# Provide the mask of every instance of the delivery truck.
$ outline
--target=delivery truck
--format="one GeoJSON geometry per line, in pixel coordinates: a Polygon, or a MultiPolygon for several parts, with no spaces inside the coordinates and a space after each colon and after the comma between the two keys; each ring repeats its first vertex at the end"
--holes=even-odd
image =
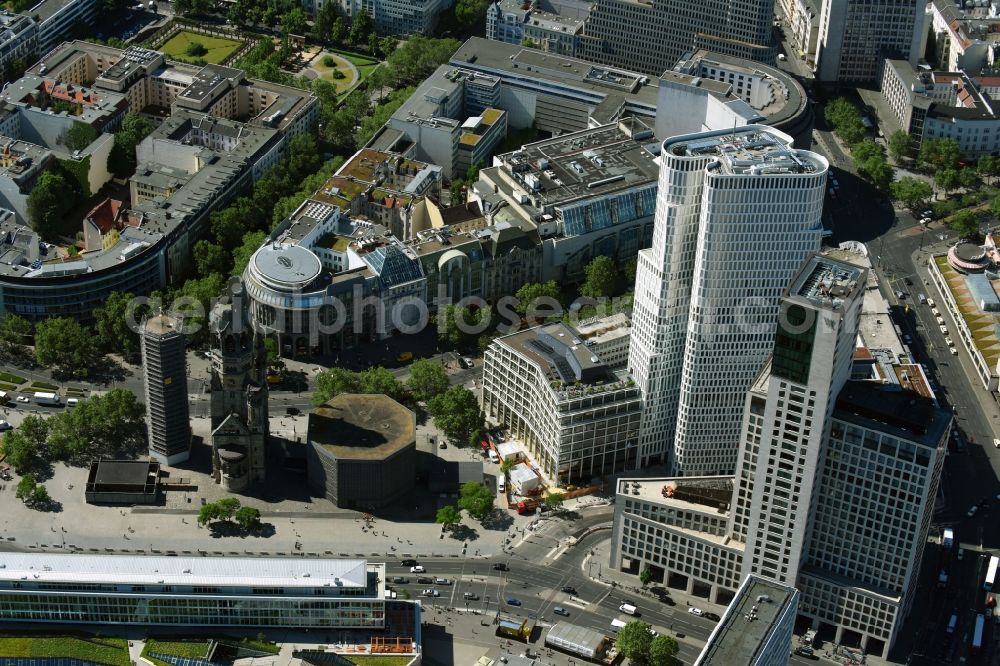
{"type": "Polygon", "coordinates": [[[61,401],[59,396],[57,394],[49,392],[35,392],[33,398],[36,404],[47,405],[59,405],[61,401]]]}

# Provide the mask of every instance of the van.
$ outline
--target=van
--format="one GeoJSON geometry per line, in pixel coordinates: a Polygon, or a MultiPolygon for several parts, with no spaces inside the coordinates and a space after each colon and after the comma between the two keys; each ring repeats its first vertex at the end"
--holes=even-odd
{"type": "Polygon", "coordinates": [[[927,300],[925,294],[921,293],[918,295],[918,299],[921,304],[926,304],[927,300]]]}
{"type": "Polygon", "coordinates": [[[617,633],[618,631],[626,626],[626,623],[618,619],[614,619],[611,623],[611,627],[610,629],[612,633],[617,633]]]}
{"type": "Polygon", "coordinates": [[[69,409],[75,408],[79,402],[79,398],[68,398],[66,401],[66,408],[69,409]]]}
{"type": "Polygon", "coordinates": [[[628,615],[636,616],[638,614],[638,610],[636,606],[624,603],[619,606],[619,611],[628,615]]]}
{"type": "Polygon", "coordinates": [[[499,493],[505,493],[505,480],[502,478],[498,480],[498,484],[497,488],[499,493]]]}
{"type": "Polygon", "coordinates": [[[957,614],[952,614],[949,621],[947,628],[947,633],[952,635],[955,631],[957,626],[957,614]]]}

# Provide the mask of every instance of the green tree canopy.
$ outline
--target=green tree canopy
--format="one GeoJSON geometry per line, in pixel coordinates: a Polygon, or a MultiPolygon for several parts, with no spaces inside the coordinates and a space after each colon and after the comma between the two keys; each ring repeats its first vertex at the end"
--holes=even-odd
{"type": "Polygon", "coordinates": [[[666,635],[660,635],[652,640],[649,651],[649,662],[650,666],[673,666],[679,663],[676,656],[679,652],[679,645],[674,637],[666,635]]]}
{"type": "Polygon", "coordinates": [[[979,221],[977,215],[967,209],[963,209],[952,215],[948,222],[948,226],[957,234],[963,238],[975,236],[979,230],[979,221]]]}
{"type": "Polygon", "coordinates": [[[101,359],[93,333],[73,319],[67,318],[50,318],[37,323],[35,337],[35,360],[41,365],[52,367],[61,372],[77,377],[86,377],[101,359]]]}
{"type": "Polygon", "coordinates": [[[963,168],[958,171],[958,180],[961,187],[968,189],[974,188],[978,182],[978,174],[973,168],[963,168]]]}
{"type": "Polygon", "coordinates": [[[428,410],[434,419],[435,425],[454,441],[467,442],[473,433],[482,427],[484,420],[478,401],[474,393],[461,386],[451,386],[447,391],[431,398],[427,404],[428,410]]]}
{"type": "Polygon", "coordinates": [[[198,275],[205,276],[214,273],[229,274],[230,254],[219,245],[207,240],[200,240],[195,243],[192,253],[198,275]]]}
{"type": "Polygon", "coordinates": [[[15,497],[27,503],[30,499],[37,485],[34,476],[31,474],[25,474],[20,480],[16,486],[15,497]]]}
{"type": "Polygon", "coordinates": [[[233,516],[234,521],[245,531],[251,531],[256,529],[260,526],[261,520],[261,515],[259,510],[253,507],[243,506],[236,510],[233,516]]]}
{"type": "Polygon", "coordinates": [[[650,655],[650,650],[653,638],[648,624],[638,620],[632,620],[620,629],[615,639],[616,646],[621,654],[628,658],[631,662],[643,663],[647,661],[650,655]]]}
{"type": "Polygon", "coordinates": [[[438,510],[436,514],[436,522],[444,526],[446,529],[459,523],[461,519],[461,514],[458,508],[452,505],[445,505],[438,510]]]}
{"type": "Polygon", "coordinates": [[[640,572],[639,577],[641,582],[643,586],[649,585],[653,580],[654,576],[650,565],[647,563],[640,572]]]}
{"type": "Polygon", "coordinates": [[[933,195],[933,191],[929,183],[924,180],[908,176],[904,176],[890,185],[890,191],[893,197],[911,209],[926,205],[933,195]]]}
{"type": "Polygon", "coordinates": [[[453,304],[449,304],[440,309],[437,316],[437,327],[438,339],[446,344],[459,348],[469,346],[478,336],[473,332],[481,328],[485,331],[487,327],[479,326],[484,317],[493,316],[489,308],[482,308],[476,311],[453,304]]]}
{"type": "Polygon", "coordinates": [[[66,140],[67,147],[71,150],[83,150],[92,143],[99,137],[100,133],[90,125],[79,121],[75,121],[67,131],[66,140]]]}
{"type": "Polygon", "coordinates": [[[364,45],[367,42],[369,34],[373,31],[373,23],[371,17],[368,12],[363,9],[353,17],[350,28],[348,39],[350,43],[356,46],[364,45]]]}
{"type": "Polygon", "coordinates": [[[387,59],[386,69],[391,75],[389,85],[394,88],[401,88],[419,83],[430,75],[439,66],[446,63],[462,44],[456,39],[432,39],[419,34],[415,34],[408,37],[387,59]]]}
{"type": "Polygon", "coordinates": [[[65,217],[77,203],[77,191],[72,182],[61,173],[54,171],[43,171],[27,198],[27,210],[30,227],[45,239],[52,239],[58,236],[65,217]]]}
{"type": "Polygon", "coordinates": [[[32,333],[32,326],[30,322],[17,314],[7,311],[0,318],[0,342],[7,351],[15,351],[21,349],[21,346],[27,343],[32,333]]]}
{"type": "Polygon", "coordinates": [[[426,401],[448,390],[449,384],[447,373],[444,367],[438,362],[427,359],[417,359],[410,367],[410,377],[406,385],[415,399],[419,401],[426,401]]]}
{"type": "Polygon", "coordinates": [[[861,114],[854,105],[843,97],[839,97],[829,102],[824,109],[825,118],[833,127],[836,133],[849,147],[863,140],[866,132],[861,120],[861,114]]]}
{"type": "Polygon", "coordinates": [[[184,332],[192,346],[206,344],[209,338],[208,319],[213,299],[217,298],[222,291],[224,284],[224,277],[218,273],[212,273],[200,279],[190,279],[184,282],[177,296],[186,300],[179,303],[175,300],[173,315],[181,317],[184,323],[184,332]]]}
{"type": "Polygon", "coordinates": [[[132,324],[140,325],[144,314],[148,313],[148,307],[138,308],[130,315],[129,307],[135,297],[132,293],[115,291],[110,293],[102,306],[94,310],[96,342],[99,348],[106,353],[118,353],[130,362],[138,359],[140,351],[138,328],[133,328],[132,324]]]}
{"type": "Polygon", "coordinates": [[[555,280],[551,280],[545,283],[526,283],[519,288],[515,295],[517,302],[516,307],[516,311],[523,316],[527,313],[529,309],[541,299],[551,299],[559,303],[561,298],[561,290],[559,285],[555,280]]]}
{"type": "Polygon", "coordinates": [[[492,4],[492,0],[457,0],[454,7],[454,12],[456,20],[463,30],[469,32],[475,32],[481,34],[482,28],[485,23],[487,9],[492,4]]]}
{"type": "Polygon", "coordinates": [[[405,396],[405,388],[395,377],[391,371],[381,366],[374,366],[359,373],[359,392],[367,394],[384,394],[397,401],[403,400],[405,396]]]}
{"type": "Polygon", "coordinates": [[[546,495],[543,501],[546,509],[553,511],[560,509],[563,505],[565,500],[565,494],[556,492],[546,495]]]}
{"type": "Polygon", "coordinates": [[[146,446],[145,407],[132,392],[124,389],[114,389],[105,394],[92,396],[80,402],[75,409],[59,413],[48,420],[49,430],[47,442],[49,460],[64,460],[77,463],[103,457],[116,457],[134,455],[146,446]]]}
{"type": "Polygon", "coordinates": [[[941,189],[947,194],[951,190],[955,188],[959,183],[959,178],[957,170],[950,168],[942,168],[935,172],[934,179],[936,186],[941,189]]]}
{"type": "Polygon", "coordinates": [[[333,367],[322,371],[316,377],[316,388],[312,401],[314,405],[322,405],[340,393],[360,393],[360,379],[357,373],[338,367],[333,367]]]}
{"type": "Polygon", "coordinates": [[[291,34],[302,36],[306,33],[307,20],[304,12],[301,7],[294,7],[283,16],[281,20],[282,29],[286,35],[291,34]]]}
{"type": "Polygon", "coordinates": [[[585,280],[580,289],[581,295],[593,298],[610,297],[614,292],[617,279],[617,273],[614,261],[609,257],[601,255],[595,258],[588,263],[585,269],[585,280]]]}
{"type": "Polygon", "coordinates": [[[46,487],[41,484],[35,486],[31,494],[29,505],[36,508],[42,508],[46,507],[50,504],[51,499],[46,487]]]}
{"type": "Polygon", "coordinates": [[[245,234],[240,244],[232,253],[233,264],[232,275],[242,275],[246,268],[254,252],[262,246],[266,238],[265,232],[261,231],[253,231],[245,234]]]}
{"type": "Polygon", "coordinates": [[[473,481],[469,481],[462,485],[460,491],[460,497],[458,501],[458,507],[466,511],[474,518],[481,521],[490,515],[494,509],[495,497],[489,489],[480,483],[473,481]]]}
{"type": "Polygon", "coordinates": [[[943,169],[954,169],[961,155],[959,145],[952,138],[929,138],[923,139],[919,152],[919,161],[935,171],[943,169]]]}
{"type": "Polygon", "coordinates": [[[208,49],[201,43],[197,41],[192,41],[185,47],[185,54],[192,57],[200,57],[205,55],[208,53],[208,49]]]}
{"type": "Polygon", "coordinates": [[[899,162],[905,159],[912,157],[914,147],[912,138],[905,130],[897,130],[890,138],[888,146],[890,155],[894,161],[899,162]]]}

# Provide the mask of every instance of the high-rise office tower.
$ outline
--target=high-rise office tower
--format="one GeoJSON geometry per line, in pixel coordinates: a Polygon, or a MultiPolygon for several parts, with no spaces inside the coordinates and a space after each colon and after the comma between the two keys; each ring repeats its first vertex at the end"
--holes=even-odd
{"type": "Polygon", "coordinates": [[[823,0],[820,12],[816,76],[821,81],[848,83],[874,82],[880,79],[885,58],[905,59],[915,68],[919,58],[923,34],[926,0],[823,0]]]}
{"type": "Polygon", "coordinates": [[[140,335],[143,364],[149,455],[163,464],[171,465],[188,460],[191,442],[187,390],[186,359],[186,341],[182,331],[182,322],[178,319],[163,313],[143,319],[140,335]]]}
{"type": "Polygon", "coordinates": [[[633,0],[597,0],[592,6],[583,26],[578,55],[588,60],[657,76],[672,68],[684,53],[701,48],[726,55],[769,63],[775,62],[776,50],[773,38],[774,0],[709,0],[705,2],[692,2],[688,0],[651,0],[640,2],[633,0]]]}
{"type": "Polygon", "coordinates": [[[863,370],[874,354],[855,348],[867,285],[865,268],[831,258],[814,256],[807,260],[782,297],[772,354],[747,391],[737,475],[618,480],[611,565],[639,572],[649,565],[656,578],[668,576],[675,585],[686,580],[688,592],[707,589],[711,600],[724,603],[748,575],[762,575],[800,591],[798,615],[811,621],[813,628],[830,630],[834,642],[860,644],[868,653],[887,656],[916,597],[921,566],[942,471],[952,414],[936,406],[919,366],[894,355],[890,348],[873,349],[880,370],[874,375],[863,370]]]}
{"type": "Polygon", "coordinates": [[[827,422],[833,411],[836,398],[850,375],[862,305],[866,271],[850,264],[813,256],[797,275],[781,300],[771,360],[747,393],[744,412],[742,449],[736,481],[736,497],[730,523],[731,536],[746,543],[742,575],[759,574],[794,587],[817,480],[817,471],[827,422]]]}
{"type": "Polygon", "coordinates": [[[263,480],[265,475],[265,446],[269,430],[268,413],[268,388],[266,380],[266,353],[262,336],[254,331],[248,317],[249,299],[239,278],[232,278],[223,297],[213,308],[210,318],[213,347],[211,351],[211,417],[214,479],[230,491],[240,491],[254,481],[263,480]]]}
{"type": "Polygon", "coordinates": [[[639,450],[640,464],[664,459],[677,474],[733,473],[735,467],[742,407],[747,389],[771,351],[779,296],[805,258],[820,247],[828,162],[818,154],[791,148],[792,138],[772,128],[752,124],[741,128],[672,137],[663,143],[652,247],[639,253],[629,360],[629,368],[645,399],[639,450]]]}

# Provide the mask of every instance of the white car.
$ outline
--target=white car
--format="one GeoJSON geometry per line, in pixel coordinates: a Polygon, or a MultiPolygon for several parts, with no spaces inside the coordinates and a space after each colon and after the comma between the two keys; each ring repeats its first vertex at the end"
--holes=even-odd
{"type": "Polygon", "coordinates": [[[932,308],[932,314],[936,317],[940,317],[940,313],[936,308],[932,308]]]}
{"type": "Polygon", "coordinates": [[[954,345],[952,338],[946,336],[945,340],[946,344],[950,347],[953,347],[954,345]]]}
{"type": "Polygon", "coordinates": [[[958,354],[958,350],[954,347],[950,347],[950,351],[952,355],[956,355],[958,354]]]}
{"type": "Polygon", "coordinates": [[[688,613],[698,616],[702,616],[704,613],[700,608],[694,607],[689,607],[688,609],[688,613]]]}
{"type": "Polygon", "coordinates": [[[0,420],[0,431],[6,431],[12,429],[13,426],[8,422],[4,420],[0,420]]]}
{"type": "Polygon", "coordinates": [[[939,326],[939,327],[942,333],[943,334],[947,335],[948,333],[947,327],[943,325],[939,326]]]}
{"type": "Polygon", "coordinates": [[[978,505],[973,505],[969,510],[966,515],[971,518],[975,516],[978,510],[978,505]]]}
{"type": "Polygon", "coordinates": [[[427,588],[422,591],[422,596],[431,597],[439,597],[441,593],[437,590],[432,588],[427,588]]]}
{"type": "Polygon", "coordinates": [[[935,303],[933,299],[932,298],[928,298],[927,300],[927,304],[933,308],[935,305],[935,303]]]}
{"type": "Polygon", "coordinates": [[[425,573],[426,570],[425,570],[424,566],[420,565],[415,565],[417,566],[411,566],[410,568],[410,572],[413,573],[425,573]]]}
{"type": "Polygon", "coordinates": [[[16,398],[16,402],[23,403],[30,403],[30,398],[26,396],[17,396],[16,398]]]}

